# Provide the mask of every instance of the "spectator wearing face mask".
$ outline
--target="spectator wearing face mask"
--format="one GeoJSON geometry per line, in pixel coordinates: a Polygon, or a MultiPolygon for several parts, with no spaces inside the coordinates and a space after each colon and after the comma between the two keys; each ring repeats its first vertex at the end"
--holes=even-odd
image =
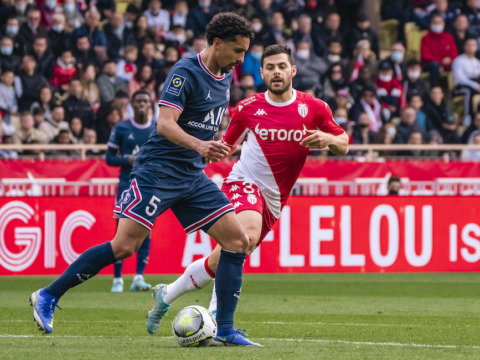
{"type": "Polygon", "coordinates": [[[248,73],[252,75],[254,79],[254,85],[258,87],[263,84],[263,80],[261,76],[260,70],[261,66],[261,59],[263,52],[264,48],[261,43],[254,43],[251,47],[249,51],[245,54],[245,58],[242,67],[242,73],[248,73]]]}
{"type": "Polygon", "coordinates": [[[52,26],[51,30],[47,32],[48,47],[52,52],[55,58],[58,58],[65,50],[70,49],[71,43],[71,34],[65,31],[65,16],[61,13],[55,13],[52,18],[52,26]]]}
{"type": "Polygon", "coordinates": [[[388,110],[389,114],[388,119],[398,116],[400,111],[405,105],[405,98],[403,92],[403,86],[397,79],[393,77],[393,70],[390,63],[384,60],[379,66],[378,77],[376,81],[378,99],[384,109],[388,110]]]}
{"type": "Polygon", "coordinates": [[[323,58],[328,67],[335,63],[341,63],[343,67],[348,67],[348,60],[343,58],[342,59],[343,49],[342,42],[341,38],[331,38],[327,44],[327,54],[323,58]]]}
{"type": "Polygon", "coordinates": [[[424,103],[428,97],[428,90],[424,80],[420,78],[422,69],[420,63],[415,60],[410,60],[407,64],[407,71],[405,79],[403,83],[405,95],[408,102],[412,97],[417,95],[421,97],[424,103]]]}
{"type": "Polygon", "coordinates": [[[66,22],[65,23],[65,27],[68,32],[71,32],[84,24],[84,19],[82,15],[78,9],[76,5],[77,1],[75,0],[64,0],[63,13],[65,17],[66,22]]]}
{"type": "Polygon", "coordinates": [[[19,56],[23,56],[24,54],[24,49],[22,45],[19,41],[19,37],[18,37],[20,26],[19,19],[15,17],[10,17],[6,20],[6,24],[2,37],[4,36],[8,37],[12,40],[13,44],[13,53],[19,56]]]}
{"type": "Polygon", "coordinates": [[[38,7],[40,11],[41,15],[41,22],[40,24],[46,28],[48,30],[50,30],[52,26],[52,19],[53,15],[59,11],[61,9],[57,9],[57,0],[45,0],[45,2],[41,3],[38,7]]]}
{"type": "Polygon", "coordinates": [[[430,81],[432,86],[438,85],[441,72],[450,72],[453,61],[457,56],[457,50],[455,42],[451,34],[444,32],[445,24],[444,19],[439,15],[433,15],[430,22],[430,29],[426,35],[421,39],[421,59],[424,70],[430,72],[430,81]]]}
{"type": "Polygon", "coordinates": [[[293,87],[301,91],[304,91],[311,88],[318,96],[322,89],[321,78],[322,74],[326,72],[327,67],[321,58],[312,53],[310,47],[310,43],[302,41],[298,43],[294,58],[294,62],[297,68],[297,72],[293,80],[293,87]]]}
{"type": "Polygon", "coordinates": [[[197,5],[189,9],[187,17],[187,21],[186,28],[192,31],[195,37],[205,33],[206,31],[206,26],[210,21],[214,15],[218,13],[218,9],[216,5],[211,4],[211,0],[199,0],[197,5]]]}
{"type": "Polygon", "coordinates": [[[393,70],[393,75],[399,82],[403,82],[406,76],[407,69],[406,68],[406,63],[404,62],[405,48],[401,42],[397,42],[392,45],[391,52],[391,56],[387,59],[385,61],[389,62],[393,70]]]}
{"type": "Polygon", "coordinates": [[[11,38],[5,36],[0,39],[0,71],[4,71],[8,70],[12,71],[16,74],[18,73],[21,61],[21,57],[13,53],[13,48],[14,44],[11,38]]]}

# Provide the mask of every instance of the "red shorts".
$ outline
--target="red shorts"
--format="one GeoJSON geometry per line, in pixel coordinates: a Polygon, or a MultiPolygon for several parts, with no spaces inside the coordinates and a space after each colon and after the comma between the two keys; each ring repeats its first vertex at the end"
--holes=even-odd
{"type": "Polygon", "coordinates": [[[259,212],[262,215],[263,219],[261,235],[257,246],[260,244],[271,229],[277,220],[268,209],[266,202],[259,188],[253,183],[246,181],[235,181],[226,183],[223,184],[221,189],[225,194],[229,200],[234,206],[236,214],[246,210],[251,210],[259,212]]]}

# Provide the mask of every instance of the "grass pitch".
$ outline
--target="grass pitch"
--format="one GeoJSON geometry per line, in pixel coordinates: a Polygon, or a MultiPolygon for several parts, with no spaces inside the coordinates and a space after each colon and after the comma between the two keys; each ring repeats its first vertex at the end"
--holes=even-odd
{"type": "MultiPolygon", "coordinates": [[[[172,306],[157,335],[151,336],[145,330],[145,315],[154,303],[150,293],[110,293],[111,277],[99,276],[68,292],[59,303],[64,311],[56,310],[54,332],[48,336],[39,332],[32,320],[32,310],[27,301],[31,292],[50,283],[53,277],[0,277],[0,359],[199,359],[402,359],[480,359],[480,273],[452,273],[448,274],[323,274],[301,275],[246,275],[240,301],[236,315],[236,326],[247,328],[250,338],[263,344],[266,348],[180,348],[171,336],[171,322],[176,312],[185,306],[193,304],[208,306],[211,288],[186,295],[172,306]]],[[[172,281],[176,276],[147,276],[146,280],[153,284],[172,281]]],[[[132,277],[125,277],[125,289],[129,287],[132,277]]]]}

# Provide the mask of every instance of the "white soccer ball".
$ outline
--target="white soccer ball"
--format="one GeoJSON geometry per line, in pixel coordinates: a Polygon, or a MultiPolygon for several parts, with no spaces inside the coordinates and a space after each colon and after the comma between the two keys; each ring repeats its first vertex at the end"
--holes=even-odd
{"type": "Polygon", "coordinates": [[[172,328],[173,336],[181,347],[201,347],[208,346],[216,336],[217,332],[217,324],[215,319],[211,313],[204,307],[196,305],[186,307],[179,312],[178,312],[173,321],[172,328]]]}

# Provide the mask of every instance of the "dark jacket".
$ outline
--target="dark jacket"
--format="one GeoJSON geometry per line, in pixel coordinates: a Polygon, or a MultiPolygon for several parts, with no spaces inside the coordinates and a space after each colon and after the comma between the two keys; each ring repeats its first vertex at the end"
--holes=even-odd
{"type": "Polygon", "coordinates": [[[73,117],[79,117],[83,124],[84,128],[95,128],[94,119],[94,115],[92,109],[90,105],[87,101],[80,99],[74,96],[70,95],[65,101],[62,105],[65,110],[65,121],[70,123],[73,117]]]}
{"type": "Polygon", "coordinates": [[[361,40],[365,39],[369,41],[371,45],[371,49],[375,54],[378,60],[379,56],[379,46],[378,37],[376,33],[370,28],[366,30],[361,30],[357,27],[353,27],[347,35],[347,52],[349,57],[352,58],[357,43],[361,40]]]}
{"type": "Polygon", "coordinates": [[[109,23],[104,26],[103,30],[104,30],[107,41],[107,54],[110,59],[119,60],[121,57],[120,53],[122,48],[128,45],[132,45],[137,46],[136,41],[132,31],[129,28],[125,27],[122,34],[121,38],[117,36],[114,29],[110,23],[109,23]]]}
{"type": "Polygon", "coordinates": [[[30,110],[31,105],[35,102],[40,100],[40,92],[41,88],[45,86],[49,86],[48,82],[43,75],[37,72],[31,76],[27,75],[24,71],[20,71],[19,76],[22,86],[22,96],[18,100],[18,104],[19,112],[27,110],[30,110]]]}

